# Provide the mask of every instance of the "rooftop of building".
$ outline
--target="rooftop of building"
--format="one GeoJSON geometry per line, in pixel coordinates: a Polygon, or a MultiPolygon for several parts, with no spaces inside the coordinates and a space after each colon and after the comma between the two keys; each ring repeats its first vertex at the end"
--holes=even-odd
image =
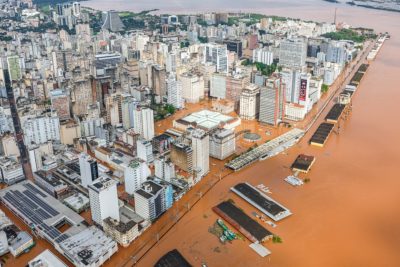
{"type": "Polygon", "coordinates": [[[42,170],[40,170],[34,173],[34,177],[37,176],[41,178],[43,180],[49,184],[53,187],[56,188],[67,187],[67,186],[64,182],[60,180],[55,178],[51,173],[48,173],[42,170]]]}
{"type": "Polygon", "coordinates": [[[13,169],[22,168],[21,164],[14,158],[12,157],[0,157],[0,168],[4,170],[9,170],[13,169]]]}
{"type": "Polygon", "coordinates": [[[233,130],[229,129],[228,129],[219,128],[214,131],[213,131],[211,135],[212,135],[212,137],[220,139],[223,139],[227,137],[235,134],[233,130]]]}
{"type": "Polygon", "coordinates": [[[83,225],[84,219],[79,215],[45,192],[35,185],[30,181],[24,181],[8,187],[0,191],[0,197],[3,203],[11,210],[26,221],[31,227],[41,232],[48,241],[53,243],[57,243],[68,238],[71,235],[78,233],[83,225]],[[66,232],[62,233],[56,227],[64,222],[68,222],[71,226],[66,232]]]}
{"type": "Polygon", "coordinates": [[[157,141],[170,140],[172,139],[172,137],[164,133],[159,135],[158,135],[153,138],[153,141],[157,141]]]}
{"type": "Polygon", "coordinates": [[[104,177],[99,177],[95,182],[89,185],[89,188],[97,192],[99,192],[103,190],[112,186],[116,185],[117,183],[116,181],[109,177],[103,176],[104,177]]]}
{"type": "Polygon", "coordinates": [[[142,196],[147,199],[149,199],[151,198],[159,192],[163,187],[155,182],[150,180],[143,183],[141,189],[139,189],[134,193],[136,193],[142,196]]]}
{"type": "Polygon", "coordinates": [[[118,221],[115,220],[110,217],[106,218],[103,223],[105,223],[112,227],[117,231],[123,234],[127,232],[137,225],[143,222],[144,220],[142,217],[135,213],[133,209],[126,206],[122,206],[119,211],[120,215],[120,220],[118,221]]]}
{"type": "Polygon", "coordinates": [[[80,262],[84,265],[89,265],[93,264],[105,255],[111,251],[117,246],[116,242],[106,235],[99,229],[94,226],[92,226],[82,231],[78,234],[73,236],[59,244],[62,250],[70,257],[76,262],[80,262]]]}
{"type": "Polygon", "coordinates": [[[179,149],[180,150],[182,150],[186,152],[189,152],[193,150],[191,146],[188,144],[184,142],[180,141],[175,141],[177,142],[172,143],[172,146],[179,149]]]}
{"type": "Polygon", "coordinates": [[[200,127],[206,130],[210,130],[218,127],[222,124],[230,124],[235,122],[239,119],[213,111],[207,110],[204,110],[192,113],[187,116],[177,120],[178,123],[186,125],[192,125],[198,127],[200,127]]]}
{"type": "Polygon", "coordinates": [[[16,238],[12,239],[14,240],[9,241],[9,246],[16,250],[21,247],[25,245],[25,244],[29,242],[33,242],[33,238],[27,232],[23,231],[19,232],[18,231],[16,238]]]}
{"type": "Polygon", "coordinates": [[[47,249],[41,253],[33,259],[28,263],[29,267],[67,267],[67,265],[52,253],[50,250],[47,249]]]}
{"type": "Polygon", "coordinates": [[[80,178],[80,168],[79,163],[76,159],[75,161],[69,162],[69,163],[59,167],[55,170],[61,173],[65,176],[70,179],[80,178]]]}
{"type": "Polygon", "coordinates": [[[160,258],[155,265],[155,267],[170,267],[174,266],[185,267],[191,267],[192,265],[180,254],[178,250],[174,249],[175,250],[170,251],[160,258]]]}
{"type": "Polygon", "coordinates": [[[89,203],[89,198],[86,197],[86,196],[79,192],[74,193],[76,194],[71,195],[63,200],[64,203],[75,210],[79,210],[88,205],[89,203]]]}

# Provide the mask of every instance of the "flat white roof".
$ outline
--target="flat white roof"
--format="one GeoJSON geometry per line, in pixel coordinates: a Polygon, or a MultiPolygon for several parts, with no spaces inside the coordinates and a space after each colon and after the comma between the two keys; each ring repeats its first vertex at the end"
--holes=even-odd
{"type": "Polygon", "coordinates": [[[63,202],[74,208],[75,210],[79,210],[80,209],[89,203],[89,198],[84,195],[83,194],[78,192],[78,193],[75,194],[68,197],[63,200],[63,202]]]}
{"type": "Polygon", "coordinates": [[[234,119],[233,117],[226,115],[222,114],[218,112],[207,110],[203,110],[201,111],[192,113],[189,115],[181,119],[182,120],[189,123],[197,123],[197,125],[205,128],[209,129],[217,127],[220,123],[227,123],[234,119]]]}
{"type": "Polygon", "coordinates": [[[52,253],[50,250],[47,249],[44,251],[36,257],[29,262],[29,267],[41,266],[58,267],[67,267],[67,265],[52,253]],[[38,263],[41,263],[45,265],[41,265],[38,263]]]}
{"type": "Polygon", "coordinates": [[[269,255],[272,253],[269,250],[262,245],[258,243],[253,243],[249,245],[252,249],[262,257],[264,257],[269,255]]]}
{"type": "Polygon", "coordinates": [[[113,247],[117,246],[116,242],[110,237],[105,234],[99,229],[94,226],[90,226],[92,227],[87,228],[79,233],[71,237],[59,244],[60,248],[72,258],[76,262],[80,262],[84,261],[88,263],[87,266],[95,262],[106,254],[113,250],[113,247]]]}

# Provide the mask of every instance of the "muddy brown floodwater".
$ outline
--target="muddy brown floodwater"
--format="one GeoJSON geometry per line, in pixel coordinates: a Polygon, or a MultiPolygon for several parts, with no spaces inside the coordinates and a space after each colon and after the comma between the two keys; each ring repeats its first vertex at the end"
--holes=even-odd
{"type": "MultiPolygon", "coordinates": [[[[125,10],[134,5],[134,11],[145,9],[144,3],[152,8],[167,5],[170,12],[189,12],[209,10],[226,10],[226,6],[238,10],[293,17],[309,20],[328,21],[333,20],[334,8],[338,7],[337,20],[346,22],[351,25],[370,27],[382,32],[387,31],[393,36],[384,46],[370,67],[353,99],[353,109],[351,115],[342,125],[339,135],[332,134],[324,148],[310,147],[307,143],[318,122],[299,144],[279,156],[253,165],[239,172],[227,176],[206,194],[139,262],[137,266],[152,266],[162,255],[176,247],[193,266],[199,266],[203,262],[212,267],[226,266],[331,267],[400,267],[400,172],[398,167],[400,160],[400,126],[399,122],[400,106],[400,13],[396,13],[332,4],[319,0],[290,1],[254,0],[201,0],[148,0],[128,1],[93,0],[82,4],[91,4],[98,8],[105,8],[101,3],[113,3],[113,8],[125,10]],[[243,180],[255,185],[263,184],[271,188],[272,197],[290,209],[294,214],[278,223],[276,228],[264,226],[283,239],[281,245],[268,242],[264,245],[273,253],[265,258],[261,258],[249,248],[249,241],[236,240],[231,244],[221,245],[218,239],[207,231],[217,218],[210,208],[229,197],[248,214],[257,210],[228,191],[230,187],[243,180]],[[307,177],[311,182],[299,188],[294,188],[282,180],[290,173],[289,167],[299,153],[315,155],[316,161],[307,177]]],[[[33,250],[17,259],[8,259],[6,266],[23,266],[36,255],[47,248],[54,250],[45,240],[37,240],[37,245],[33,250]]],[[[121,267],[128,257],[128,249],[122,250],[103,266],[121,267]]],[[[24,230],[28,228],[6,209],[6,213],[24,230]]],[[[168,126],[161,123],[159,129],[168,126]]]]}
{"type": "MultiPolygon", "coordinates": [[[[356,94],[353,99],[353,110],[350,116],[342,125],[339,135],[333,134],[324,148],[311,147],[307,144],[315,125],[300,143],[288,151],[288,155],[282,154],[274,158],[255,164],[248,168],[227,177],[213,188],[189,213],[182,218],[138,264],[138,266],[153,266],[158,259],[169,250],[176,248],[184,255],[193,266],[199,266],[203,261],[210,266],[347,266],[351,267],[356,266],[400,266],[400,173],[398,168],[400,160],[400,127],[398,114],[400,114],[400,14],[342,6],[338,9],[338,20],[354,25],[371,27],[379,31],[389,31],[392,37],[384,46],[376,59],[371,65],[356,94]],[[277,228],[265,227],[282,237],[284,243],[276,244],[269,242],[264,245],[273,252],[269,257],[261,258],[248,247],[249,241],[235,241],[231,244],[221,245],[216,237],[208,233],[208,229],[218,217],[210,209],[224,199],[231,198],[249,214],[257,210],[228,191],[230,187],[241,181],[246,181],[256,185],[262,183],[270,187],[273,198],[282,203],[292,211],[293,215],[278,223],[277,228]],[[288,168],[299,153],[304,153],[316,156],[317,160],[307,177],[311,182],[299,188],[293,188],[282,179],[291,173],[288,168]]],[[[335,7],[323,4],[323,8],[293,8],[264,10],[269,14],[292,16],[308,19],[329,20],[335,7]]]]}

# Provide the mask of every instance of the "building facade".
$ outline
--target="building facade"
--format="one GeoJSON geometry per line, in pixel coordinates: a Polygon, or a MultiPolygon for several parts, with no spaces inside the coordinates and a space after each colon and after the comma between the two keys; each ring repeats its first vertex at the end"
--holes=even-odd
{"type": "Polygon", "coordinates": [[[256,85],[254,84],[250,84],[244,88],[240,97],[240,117],[246,120],[254,120],[258,118],[259,111],[260,93],[260,88],[256,85]]]}
{"type": "Polygon", "coordinates": [[[91,208],[92,219],[97,225],[103,226],[103,222],[106,218],[110,217],[118,222],[120,220],[118,199],[117,186],[116,182],[110,178],[106,177],[101,177],[94,183],[89,185],[88,189],[89,189],[90,208],[91,208]]]}

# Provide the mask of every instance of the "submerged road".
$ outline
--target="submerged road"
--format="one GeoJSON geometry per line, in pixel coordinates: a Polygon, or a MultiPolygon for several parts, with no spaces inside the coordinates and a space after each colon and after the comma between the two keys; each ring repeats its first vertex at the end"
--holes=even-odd
{"type": "Polygon", "coordinates": [[[29,157],[28,152],[24,143],[23,132],[20,121],[18,113],[17,106],[11,82],[10,76],[8,70],[3,70],[3,74],[4,74],[7,97],[10,106],[12,118],[14,126],[15,138],[20,154],[20,159],[23,169],[25,177],[29,179],[33,179],[31,167],[29,161],[29,157]]]}

